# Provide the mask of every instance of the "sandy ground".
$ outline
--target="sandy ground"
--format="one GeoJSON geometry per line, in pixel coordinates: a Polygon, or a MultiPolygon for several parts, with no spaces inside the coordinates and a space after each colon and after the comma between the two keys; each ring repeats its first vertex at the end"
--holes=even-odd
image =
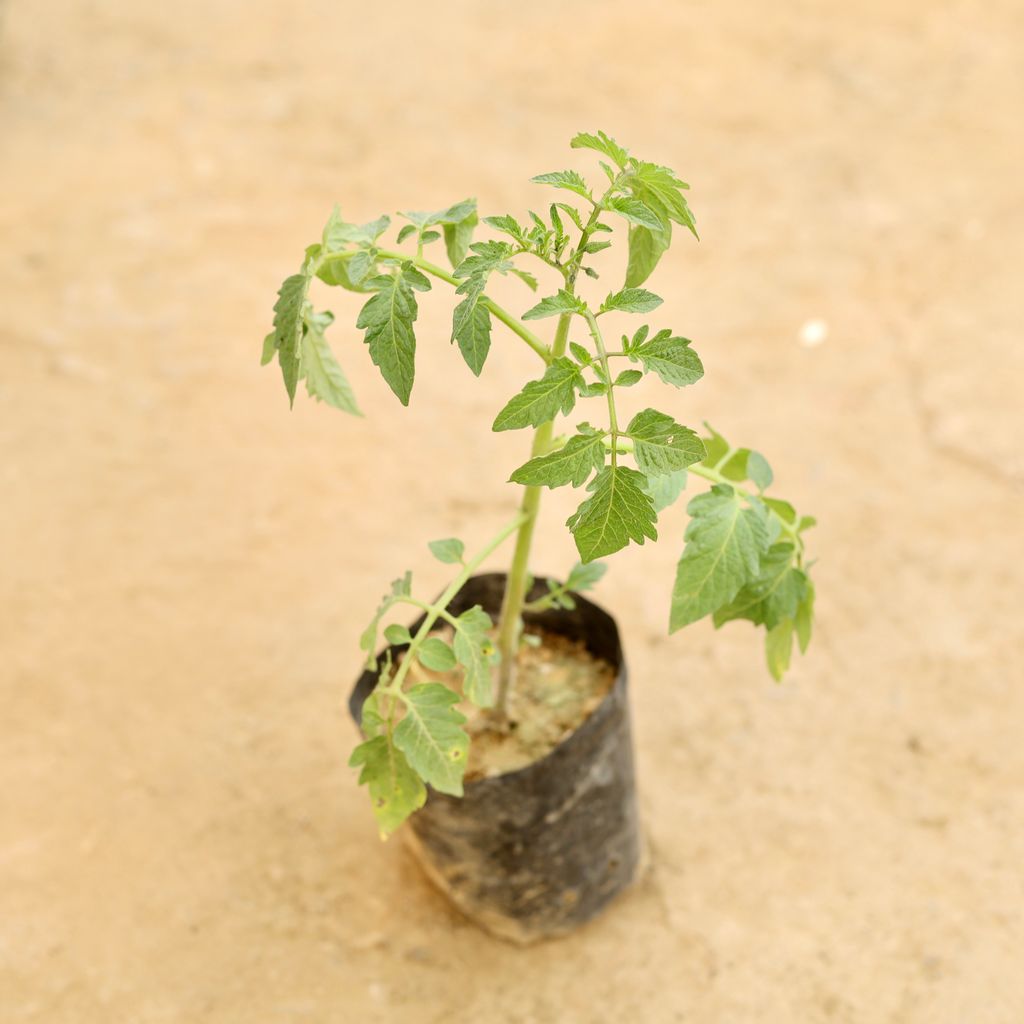
{"type": "MultiPolygon", "coordinates": [[[[252,1],[8,0],[0,16],[0,1018],[5,1022],[262,1022],[846,1024],[1008,1024],[1024,1020],[1024,687],[1022,683],[1022,350],[1024,18],[1018,2],[714,3],[355,4],[252,1]],[[479,543],[513,506],[504,473],[523,459],[523,437],[480,433],[533,363],[505,334],[476,382],[447,344],[448,299],[423,300],[420,375],[410,410],[399,409],[349,325],[358,303],[332,293],[338,349],[369,416],[358,422],[303,400],[289,415],[278,375],[256,365],[274,291],[338,198],[354,219],[401,207],[434,208],[475,193],[488,212],[521,211],[539,196],[528,175],[587,161],[565,149],[572,132],[599,126],[690,179],[704,241],[679,244],[654,280],[667,322],[694,339],[709,371],[673,408],[770,454],[781,493],[818,514],[820,625],[813,652],[779,688],[763,672],[759,639],[744,626],[663,635],[683,517],[666,515],[663,544],[619,555],[597,596],[621,618],[633,672],[640,783],[654,870],[604,918],[559,944],[520,952],[481,936],[434,896],[397,841],[383,845],[345,761],[354,734],[341,702],[357,667],[356,638],[383,585],[409,567],[429,592],[444,581],[424,542],[454,533],[479,543]],[[829,328],[822,345],[801,345],[801,327],[817,318],[829,328]]],[[[539,539],[536,570],[560,573],[573,560],[560,493],[539,539]]]]}

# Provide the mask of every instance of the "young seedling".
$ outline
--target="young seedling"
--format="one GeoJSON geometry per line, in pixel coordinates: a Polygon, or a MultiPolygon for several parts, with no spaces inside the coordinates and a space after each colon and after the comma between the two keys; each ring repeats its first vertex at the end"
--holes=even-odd
{"type": "Polygon", "coordinates": [[[765,628],[768,669],[777,681],[788,670],[794,639],[804,652],[810,640],[815,595],[804,553],[804,534],[815,522],[786,501],[766,495],[773,471],[758,451],[732,445],[708,425],[703,436],[665,412],[648,407],[622,424],[615,396],[653,375],[674,389],[694,385],[703,375],[703,365],[687,338],[643,324],[610,346],[604,328],[611,318],[655,313],[663,300],[643,286],[672,242],[674,226],[698,234],[684,192],[689,186],[667,167],[635,158],[603,132],[575,135],[570,146],[597,152],[605,180],[597,190],[574,169],[542,174],[532,180],[557,190],[557,200],[522,222],[507,214],[482,218],[497,238],[472,242],[479,224],[475,200],[468,199],[436,212],[406,212],[394,244],[382,241],[392,222],[386,215],[361,226],[345,222],[335,207],[318,242],[307,247],[300,269],[282,283],[262,361],[278,360],[291,403],[301,380],[312,397],[359,416],[352,390],[324,335],[334,315],[315,311],[309,297],[314,280],[367,296],[356,320],[374,363],[402,405],[408,405],[414,384],[418,299],[439,281],[455,290],[451,337],[473,375],[481,374],[497,322],[538,358],[538,373],[496,413],[493,431],[533,429],[530,457],[509,478],[523,487],[520,510],[480,551],[468,556],[461,541],[447,538],[429,545],[435,557],[459,570],[435,602],[414,595],[409,572],[393,583],[360,641],[372,667],[380,668],[380,681],[362,709],[364,740],[352,754],[384,835],[424,804],[427,784],[444,793],[461,796],[469,741],[457,704],[464,698],[502,714],[513,679],[525,610],[572,606],[572,594],[592,587],[605,570],[596,560],[634,543],[658,540],[657,514],[678,499],[691,475],[710,483],[710,489],[693,496],[670,604],[669,632],[710,615],[716,627],[740,618],[765,628]],[[563,583],[529,604],[529,555],[543,487],[584,487],[586,495],[567,522],[581,558],[563,583]],[[480,606],[453,616],[447,606],[488,555],[513,536],[515,540],[500,619],[496,626],[480,606]],[[495,275],[513,274],[534,291],[539,285],[523,259],[552,276],[556,288],[517,317],[495,302],[486,289],[495,275]],[[617,228],[625,229],[626,267],[623,286],[594,298],[577,290],[582,276],[598,278],[587,258],[613,244],[617,228]],[[573,412],[580,400],[594,400],[601,425],[580,421],[556,438],[554,421],[573,412]],[[461,693],[444,684],[411,679],[415,665],[439,672],[461,671],[461,693]],[[375,665],[379,632],[392,645],[406,645],[399,664],[375,665]],[[408,605],[424,614],[414,636],[399,622],[382,623],[408,605]],[[424,256],[440,244],[446,252],[451,271],[424,256]],[[535,333],[532,324],[554,320],[550,343],[535,333]],[[434,634],[439,623],[452,627],[452,643],[434,634]]]}

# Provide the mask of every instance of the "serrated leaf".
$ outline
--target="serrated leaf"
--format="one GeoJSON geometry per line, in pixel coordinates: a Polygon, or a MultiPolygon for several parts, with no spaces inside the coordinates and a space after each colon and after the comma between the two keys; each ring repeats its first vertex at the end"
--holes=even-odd
{"type": "Polygon", "coordinates": [[[447,538],[429,542],[428,546],[433,556],[443,563],[450,564],[456,564],[463,561],[464,551],[464,543],[456,538],[447,538]]]}
{"type": "Polygon", "coordinates": [[[638,471],[618,466],[607,466],[599,472],[590,486],[591,495],[567,521],[567,525],[572,533],[582,560],[586,563],[624,548],[631,540],[643,545],[645,538],[657,540],[655,525],[656,516],[651,498],[643,489],[644,477],[638,471]]]}
{"type": "Polygon", "coordinates": [[[433,671],[448,672],[456,666],[456,658],[451,646],[439,637],[427,637],[416,650],[417,657],[423,666],[433,671]]]}
{"type": "Polygon", "coordinates": [[[465,696],[479,707],[490,707],[493,701],[492,692],[491,662],[492,646],[488,632],[494,627],[490,616],[478,605],[463,612],[455,621],[454,652],[458,663],[464,668],[463,687],[465,696]]]}
{"type": "Polygon", "coordinates": [[[806,594],[807,582],[805,574],[793,564],[795,549],[791,543],[774,543],[761,558],[758,575],[743,586],[734,599],[714,612],[714,623],[717,628],[730,620],[745,619],[772,630],[782,619],[793,618],[806,594]]]}
{"type": "Polygon", "coordinates": [[[338,207],[335,206],[322,233],[322,242],[324,251],[330,253],[338,252],[350,244],[371,245],[381,236],[390,224],[390,217],[385,215],[361,225],[350,224],[342,219],[338,207]]]}
{"type": "Polygon", "coordinates": [[[600,312],[617,311],[640,313],[644,313],[652,311],[663,303],[663,299],[656,295],[642,288],[626,288],[616,293],[608,295],[600,308],[600,312]]]}
{"type": "Polygon", "coordinates": [[[507,243],[495,240],[484,242],[474,243],[469,246],[470,254],[453,271],[453,276],[460,278],[485,277],[495,271],[504,273],[513,268],[510,259],[514,252],[513,247],[507,243]]]}
{"type": "Polygon", "coordinates": [[[349,267],[357,255],[361,254],[361,250],[342,253],[332,257],[319,265],[316,272],[317,278],[332,286],[340,286],[350,291],[366,294],[369,290],[365,285],[365,277],[357,283],[349,275],[349,267]]]}
{"type": "Polygon", "coordinates": [[[687,470],[680,470],[667,474],[661,474],[648,477],[643,489],[650,495],[654,504],[655,511],[659,513],[674,503],[685,488],[687,480],[687,470]]]}
{"type": "Polygon", "coordinates": [[[523,241],[525,234],[525,230],[518,222],[515,218],[510,215],[499,215],[497,216],[490,216],[483,218],[484,223],[497,230],[509,235],[517,241],[523,241]]]}
{"type": "Polygon", "coordinates": [[[589,352],[582,346],[574,342],[569,342],[569,348],[572,355],[582,366],[590,366],[593,362],[593,358],[589,352]]]}
{"type": "Polygon", "coordinates": [[[659,211],[663,210],[668,219],[686,227],[697,237],[695,221],[682,192],[690,187],[669,168],[644,161],[636,161],[634,168],[634,176],[629,179],[629,186],[634,195],[650,207],[659,211]]]}
{"type": "Polygon", "coordinates": [[[293,407],[297,384],[301,374],[301,340],[304,322],[303,314],[310,280],[308,274],[300,273],[288,277],[282,284],[278,292],[278,298],[274,306],[273,338],[290,403],[293,407]]]}
{"type": "Polygon", "coordinates": [[[532,291],[536,291],[539,285],[537,278],[532,273],[512,266],[509,271],[511,274],[521,280],[532,291]]]}
{"type": "Polygon", "coordinates": [[[758,502],[745,507],[736,491],[729,485],[715,484],[710,491],[692,498],[687,509],[692,518],[686,530],[686,547],[678,564],[671,605],[670,633],[711,613],[734,599],[744,585],[758,574],[761,556],[767,547],[768,533],[765,507],[758,502]]]}
{"type": "Polygon", "coordinates": [[[574,207],[566,203],[558,202],[560,203],[553,204],[568,215],[578,230],[584,231],[584,224],[579,211],[574,207]]]}
{"type": "Polygon", "coordinates": [[[607,204],[610,209],[620,214],[633,225],[641,226],[655,233],[661,233],[663,229],[663,223],[655,211],[648,206],[641,200],[631,196],[617,196],[608,200],[607,204]]]}
{"type": "Polygon", "coordinates": [[[772,676],[777,682],[781,681],[791,662],[792,647],[794,624],[792,619],[786,619],[779,623],[767,633],[765,641],[767,665],[772,676]]]}
{"type": "Polygon", "coordinates": [[[545,486],[553,488],[570,484],[574,487],[581,486],[594,471],[602,468],[605,460],[605,449],[601,432],[577,433],[559,450],[533,458],[512,473],[511,482],[529,486],[545,486]]]}
{"type": "Polygon", "coordinates": [[[365,340],[368,345],[372,361],[379,367],[386,381],[403,405],[408,405],[414,378],[414,366],[416,342],[413,327],[419,311],[413,290],[426,291],[430,286],[429,280],[407,262],[397,274],[377,276],[366,283],[377,290],[359,313],[356,326],[365,330],[365,340]]]}
{"type": "Polygon", "coordinates": [[[675,422],[671,416],[649,408],[637,414],[629,424],[625,432],[634,442],[634,456],[640,470],[649,476],[673,473],[703,460],[705,453],[704,445],[694,431],[675,422]]]}
{"type": "Polygon", "coordinates": [[[573,170],[551,172],[535,176],[530,181],[540,184],[546,184],[561,189],[566,189],[586,198],[590,198],[590,191],[586,182],[578,172],[573,170]]]}
{"type": "Polygon", "coordinates": [[[392,623],[387,626],[384,631],[384,635],[389,644],[396,645],[409,644],[412,638],[409,629],[402,624],[392,623]]]}
{"type": "Polygon", "coordinates": [[[627,388],[633,386],[643,378],[643,372],[636,370],[623,370],[615,379],[614,386],[623,388],[627,388]]]}
{"type": "Polygon", "coordinates": [[[411,767],[402,751],[398,749],[389,735],[379,735],[355,747],[349,761],[350,767],[360,767],[359,784],[368,786],[374,814],[383,838],[396,830],[402,822],[425,804],[426,790],[421,779],[411,767]]]}
{"type": "Polygon", "coordinates": [[[333,354],[319,325],[314,321],[308,322],[302,341],[302,369],[309,395],[338,409],[358,416],[362,416],[346,376],[333,354]]]}
{"type": "Polygon", "coordinates": [[[544,298],[535,306],[522,315],[523,320],[541,319],[566,313],[580,312],[584,307],[582,300],[561,288],[555,295],[544,298]]]}
{"type": "Polygon", "coordinates": [[[492,323],[490,313],[486,305],[480,301],[481,294],[477,292],[469,296],[456,306],[453,315],[452,341],[457,342],[463,358],[475,376],[479,376],[485,363],[490,348],[492,323]]]}
{"type": "Polygon", "coordinates": [[[704,369],[699,356],[691,349],[689,339],[673,336],[669,330],[662,330],[650,339],[630,348],[630,354],[639,359],[646,370],[655,372],[665,383],[680,387],[692,384],[702,378],[704,369]]]}
{"type": "Polygon", "coordinates": [[[560,413],[567,414],[575,404],[576,388],[582,379],[578,367],[566,357],[560,357],[551,363],[540,380],[529,382],[522,391],[511,399],[496,417],[491,430],[498,431],[535,427],[551,420],[560,413]]]}
{"type": "Polygon", "coordinates": [[[395,746],[404,753],[409,764],[422,779],[439,791],[455,796],[461,796],[463,792],[463,780],[469,743],[469,737],[461,727],[467,719],[453,707],[460,698],[453,690],[439,683],[415,685],[403,695],[406,706],[405,714],[394,731],[395,746]]]}
{"type": "Polygon", "coordinates": [[[662,256],[671,244],[671,228],[669,224],[660,231],[654,231],[646,227],[635,225],[630,228],[628,236],[628,256],[626,273],[624,282],[626,286],[633,287],[643,284],[655,269],[662,256]]]}
{"type": "Polygon", "coordinates": [[[609,157],[621,168],[625,166],[628,156],[627,151],[601,130],[595,134],[587,133],[578,133],[570,142],[571,148],[585,148],[597,151],[609,157]]]}

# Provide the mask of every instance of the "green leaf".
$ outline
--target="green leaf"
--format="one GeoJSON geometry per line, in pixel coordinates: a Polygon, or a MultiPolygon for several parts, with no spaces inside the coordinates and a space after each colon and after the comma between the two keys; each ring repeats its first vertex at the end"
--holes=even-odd
{"type": "Polygon", "coordinates": [[[767,511],[760,502],[744,507],[738,494],[731,486],[716,483],[710,491],[694,497],[687,507],[692,518],[685,532],[686,547],[679,562],[672,597],[669,630],[673,632],[731,602],[743,586],[758,574],[761,555],[768,545],[767,511]]]}
{"type": "Polygon", "coordinates": [[[815,590],[814,585],[810,578],[806,576],[806,586],[804,596],[797,609],[795,620],[795,627],[801,653],[805,653],[811,640],[814,614],[815,590]]]}
{"type": "Polygon", "coordinates": [[[389,644],[396,645],[409,644],[412,638],[409,629],[403,625],[394,623],[388,625],[384,631],[384,635],[389,644]]]}
{"type": "Polygon", "coordinates": [[[772,545],[761,559],[758,575],[745,584],[733,600],[714,611],[714,623],[717,628],[730,620],[744,619],[771,629],[784,619],[793,618],[807,591],[807,580],[805,574],[793,564],[795,550],[793,544],[782,542],[772,545]]]}
{"type": "Polygon", "coordinates": [[[700,358],[690,347],[690,341],[684,338],[673,336],[669,330],[661,330],[654,337],[630,349],[631,355],[639,359],[646,371],[653,371],[666,383],[679,387],[690,385],[701,379],[704,371],[700,358]]]}
{"type": "Polygon", "coordinates": [[[614,386],[622,388],[627,388],[633,386],[643,378],[643,372],[636,370],[623,370],[615,379],[614,386]]]}
{"type": "Polygon", "coordinates": [[[370,622],[361,634],[359,642],[360,649],[366,652],[368,656],[367,664],[371,667],[375,665],[374,650],[377,640],[377,632],[381,618],[392,606],[396,597],[407,596],[411,595],[412,577],[411,571],[407,571],[402,577],[392,581],[390,592],[383,598],[370,622]]]}
{"type": "Polygon", "coordinates": [[[552,172],[535,176],[530,180],[535,183],[551,185],[556,188],[569,190],[586,198],[590,198],[590,191],[586,182],[578,172],[573,170],[552,172]]]}
{"type": "Polygon", "coordinates": [[[794,625],[793,620],[787,619],[779,623],[767,633],[765,642],[767,665],[772,676],[777,682],[782,680],[783,676],[790,666],[794,625]]]}
{"type": "Polygon", "coordinates": [[[481,293],[477,292],[471,294],[454,308],[453,319],[452,341],[458,343],[459,349],[465,361],[475,376],[480,375],[490,349],[492,321],[488,308],[480,301],[481,293]]]}
{"type": "Polygon", "coordinates": [[[450,564],[462,563],[464,554],[464,543],[456,538],[446,538],[429,542],[428,546],[433,556],[443,563],[450,564]]]}
{"type": "Polygon", "coordinates": [[[766,506],[782,519],[786,523],[790,525],[796,524],[797,518],[797,512],[791,503],[780,499],[765,497],[762,499],[766,506]]]}
{"type": "Polygon", "coordinates": [[[503,274],[512,268],[511,256],[515,253],[511,245],[497,240],[470,244],[469,251],[472,255],[466,257],[453,271],[455,278],[470,278],[479,276],[484,278],[495,270],[503,274]]]}
{"type": "Polygon", "coordinates": [[[494,229],[509,235],[517,241],[523,241],[525,234],[525,230],[518,222],[515,218],[510,215],[498,215],[483,218],[483,222],[494,229]]]}
{"type": "Polygon", "coordinates": [[[585,308],[584,302],[564,289],[560,289],[556,295],[547,297],[522,315],[522,320],[529,320],[540,319],[562,314],[580,312],[585,308]]]}
{"type": "Polygon", "coordinates": [[[439,637],[427,637],[419,646],[416,651],[418,660],[428,669],[440,672],[448,672],[456,666],[456,658],[451,646],[439,637]]]}
{"type": "Polygon", "coordinates": [[[759,491],[763,491],[773,483],[773,472],[768,462],[759,452],[752,450],[748,454],[746,470],[748,478],[758,487],[759,491]]]}
{"type": "Polygon", "coordinates": [[[609,294],[600,308],[599,313],[617,310],[626,312],[647,313],[661,305],[664,301],[660,297],[642,288],[626,288],[616,293],[609,294]]]}
{"type": "Polygon", "coordinates": [[[426,798],[426,789],[420,777],[413,771],[404,755],[389,735],[380,735],[357,746],[350,757],[350,767],[360,767],[359,784],[368,786],[374,814],[383,838],[396,830],[406,818],[424,805],[426,798]]]}
{"type": "Polygon", "coordinates": [[[322,233],[322,243],[324,251],[328,253],[338,252],[350,244],[371,245],[385,232],[390,223],[390,219],[386,214],[364,225],[356,225],[345,222],[341,217],[339,209],[336,205],[322,233]]]}
{"type": "Polygon", "coordinates": [[[274,342],[291,406],[293,406],[297,384],[301,374],[301,340],[304,322],[303,314],[310,280],[308,273],[302,273],[289,276],[281,285],[274,308],[273,332],[274,342]]]}
{"type": "Polygon", "coordinates": [[[568,215],[578,230],[584,231],[584,224],[579,211],[574,207],[566,203],[559,202],[554,205],[568,215]]]}
{"type": "MultiPolygon", "coordinates": [[[[347,290],[359,293],[365,293],[370,290],[365,285],[365,274],[357,283],[352,277],[349,271],[350,266],[356,261],[356,256],[367,255],[360,250],[335,255],[319,265],[316,273],[319,278],[329,285],[342,287],[347,290]]],[[[361,261],[355,264],[357,271],[361,271],[364,265],[361,261]]]]}
{"type": "Polygon", "coordinates": [[[649,476],[673,473],[703,460],[705,453],[704,445],[694,431],[675,422],[671,416],[649,408],[638,413],[632,420],[624,433],[634,441],[634,456],[640,470],[649,476]]]}
{"type": "Polygon", "coordinates": [[[656,267],[662,256],[671,244],[671,229],[670,225],[657,232],[643,226],[636,225],[630,228],[628,236],[628,256],[625,285],[632,287],[641,285],[647,280],[656,267]]]}
{"type": "Polygon", "coordinates": [[[579,133],[570,141],[571,148],[585,148],[597,151],[607,156],[615,162],[620,168],[624,168],[628,156],[627,151],[601,130],[595,134],[579,133]]]}
{"type": "Polygon", "coordinates": [[[652,208],[664,211],[668,219],[685,227],[698,237],[693,216],[681,191],[689,188],[688,184],[684,182],[669,168],[644,161],[635,161],[634,175],[629,181],[629,186],[635,197],[643,201],[652,208]]]}
{"type": "Polygon", "coordinates": [[[523,282],[532,291],[536,291],[538,287],[538,280],[532,273],[515,267],[511,267],[509,272],[523,282]]]}
{"type": "Polygon", "coordinates": [[[631,196],[618,196],[608,200],[607,204],[610,209],[618,213],[631,223],[645,228],[654,233],[661,233],[663,229],[663,222],[656,212],[639,199],[631,196]]]}
{"type": "Polygon", "coordinates": [[[463,792],[462,778],[464,774],[469,743],[469,737],[461,727],[467,719],[453,707],[460,697],[451,689],[439,683],[415,685],[403,695],[407,711],[395,730],[394,743],[405,755],[411,767],[429,784],[441,792],[460,797],[463,792]]]}
{"type": "Polygon", "coordinates": [[[687,478],[687,470],[680,470],[667,474],[661,474],[648,477],[643,488],[652,500],[657,513],[670,506],[676,501],[686,486],[687,478]]]}
{"type": "Polygon", "coordinates": [[[493,649],[489,635],[493,623],[489,615],[479,606],[475,606],[460,614],[455,622],[454,651],[458,663],[464,668],[463,689],[466,697],[479,707],[490,707],[493,701],[491,672],[490,668],[493,649]]]}
{"type": "Polygon", "coordinates": [[[572,567],[564,585],[565,589],[576,592],[580,592],[592,589],[603,577],[606,573],[608,568],[607,563],[595,562],[586,563],[578,562],[572,567]]]}
{"type": "Polygon", "coordinates": [[[574,487],[582,485],[594,471],[602,468],[606,459],[602,433],[594,432],[574,434],[560,450],[533,458],[512,473],[511,482],[529,486],[546,486],[552,488],[570,484],[574,487]]]}
{"type": "Polygon", "coordinates": [[[327,342],[322,329],[315,319],[308,322],[302,340],[302,368],[309,395],[338,409],[358,416],[362,416],[348,381],[327,342]]]}
{"type": "Polygon", "coordinates": [[[273,358],[276,351],[275,340],[275,332],[271,331],[264,338],[261,358],[260,363],[261,366],[267,365],[273,358]]]}
{"type": "Polygon", "coordinates": [[[561,357],[551,363],[540,380],[529,382],[520,393],[513,397],[498,414],[492,427],[494,431],[520,429],[529,426],[535,427],[551,420],[560,413],[567,414],[575,405],[576,387],[583,381],[579,369],[569,358],[561,357]]]}
{"type": "Polygon", "coordinates": [[[631,540],[643,545],[645,538],[657,540],[656,517],[652,500],[643,489],[644,477],[635,470],[616,466],[608,466],[601,470],[589,487],[591,495],[566,522],[572,533],[582,560],[588,562],[626,547],[631,540]]]}
{"type": "Polygon", "coordinates": [[[413,326],[419,312],[413,290],[426,291],[430,286],[429,281],[407,262],[397,274],[376,276],[366,283],[377,290],[359,313],[356,326],[366,331],[365,340],[368,345],[372,361],[379,367],[386,381],[403,405],[408,405],[414,378],[414,363],[416,343],[413,326]]]}
{"type": "Polygon", "coordinates": [[[461,212],[463,216],[458,220],[445,220],[441,221],[448,258],[453,268],[462,263],[466,256],[478,219],[475,200],[467,200],[466,202],[450,209],[447,213],[448,218],[456,216],[461,212]]]}

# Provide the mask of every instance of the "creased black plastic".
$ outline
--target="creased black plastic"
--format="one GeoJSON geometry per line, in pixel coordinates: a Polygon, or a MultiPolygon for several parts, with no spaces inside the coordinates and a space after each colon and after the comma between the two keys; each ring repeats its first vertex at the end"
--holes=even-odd
{"type": "MultiPolygon", "coordinates": [[[[612,664],[617,674],[613,688],[588,719],[547,756],[523,769],[466,783],[463,799],[430,791],[426,805],[410,819],[411,845],[431,880],[469,917],[494,934],[522,944],[566,933],[593,917],[637,876],[640,851],[626,668],[615,620],[593,603],[577,596],[574,611],[551,610],[526,616],[526,621],[584,644],[591,654],[612,664]]],[[[454,615],[478,603],[495,618],[501,605],[506,574],[494,573],[473,577],[449,606],[454,615]]],[[[367,671],[359,679],[349,701],[352,715],[358,722],[363,702],[376,684],[376,673],[367,671]]],[[[543,580],[536,581],[532,598],[547,591],[543,580]]]]}

